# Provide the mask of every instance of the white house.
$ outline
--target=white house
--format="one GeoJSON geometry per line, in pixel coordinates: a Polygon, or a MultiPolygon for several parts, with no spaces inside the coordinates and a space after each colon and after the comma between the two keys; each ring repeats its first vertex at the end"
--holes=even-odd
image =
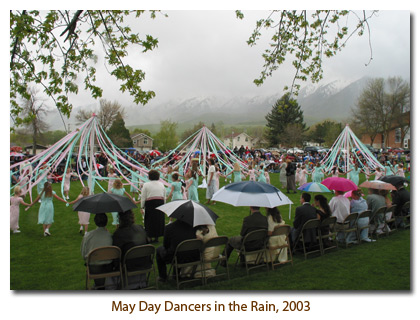
{"type": "Polygon", "coordinates": [[[243,132],[244,133],[233,133],[230,135],[225,137],[223,141],[223,143],[233,149],[236,147],[239,148],[242,146],[247,147],[250,149],[254,147],[253,142],[254,139],[247,134],[243,132]]]}

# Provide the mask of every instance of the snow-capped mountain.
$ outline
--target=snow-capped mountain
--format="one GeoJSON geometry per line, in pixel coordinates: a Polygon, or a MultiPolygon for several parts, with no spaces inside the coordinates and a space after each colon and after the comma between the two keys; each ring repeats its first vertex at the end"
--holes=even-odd
{"type": "MultiPolygon", "coordinates": [[[[145,106],[133,106],[125,107],[126,116],[125,121],[127,126],[132,126],[150,124],[158,124],[163,120],[169,120],[181,123],[189,123],[194,124],[200,121],[209,122],[216,122],[221,121],[226,124],[252,123],[257,124],[265,124],[265,114],[270,112],[275,102],[283,96],[285,92],[279,92],[268,96],[240,97],[229,97],[231,98],[213,96],[189,97],[182,99],[173,99],[158,103],[153,101],[145,106]]],[[[301,88],[297,99],[304,113],[306,123],[310,125],[328,118],[334,120],[344,120],[351,115],[351,110],[355,105],[359,96],[369,78],[362,78],[355,81],[345,80],[337,80],[315,84],[311,83],[301,88]]],[[[48,121],[51,125],[50,130],[63,130],[62,122],[58,114],[51,112],[48,121]]],[[[75,107],[70,120],[66,121],[75,124],[74,117],[79,107],[75,107]]],[[[92,105],[86,107],[92,109],[92,105]]]]}

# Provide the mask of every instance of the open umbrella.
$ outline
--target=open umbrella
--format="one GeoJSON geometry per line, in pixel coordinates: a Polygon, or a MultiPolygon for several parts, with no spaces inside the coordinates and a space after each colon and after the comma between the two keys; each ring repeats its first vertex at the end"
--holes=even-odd
{"type": "Polygon", "coordinates": [[[242,181],[240,182],[232,183],[223,187],[213,195],[212,200],[227,203],[236,206],[246,206],[265,207],[272,208],[277,206],[289,204],[290,205],[294,203],[277,188],[269,184],[255,181],[242,181]]]}
{"type": "Polygon", "coordinates": [[[152,150],[148,153],[152,156],[160,156],[161,154],[161,152],[157,150],[152,150]]]}
{"type": "Polygon", "coordinates": [[[322,181],[321,183],[331,190],[342,191],[347,192],[345,191],[357,190],[358,188],[356,184],[352,181],[348,179],[339,177],[329,177],[322,181]]]}
{"type": "Polygon", "coordinates": [[[397,187],[405,183],[409,183],[408,182],[407,178],[401,176],[393,175],[387,175],[389,176],[384,176],[380,178],[380,180],[391,184],[397,187]]]}
{"type": "Polygon", "coordinates": [[[183,221],[194,227],[200,225],[214,225],[216,220],[218,217],[214,212],[205,206],[201,204],[191,200],[177,200],[167,203],[156,208],[158,210],[162,211],[170,217],[183,221]]]}
{"type": "Polygon", "coordinates": [[[84,197],[77,201],[73,206],[73,211],[83,211],[93,213],[119,212],[123,212],[133,208],[138,207],[127,197],[114,194],[103,192],[105,193],[96,194],[84,197]]]}
{"type": "Polygon", "coordinates": [[[393,185],[389,183],[383,181],[377,180],[373,180],[371,181],[365,181],[359,186],[362,187],[374,189],[383,190],[396,190],[396,187],[393,185]]]}
{"type": "Polygon", "coordinates": [[[320,183],[314,182],[308,182],[297,188],[300,190],[308,192],[316,192],[320,193],[331,192],[326,186],[320,183]]]}

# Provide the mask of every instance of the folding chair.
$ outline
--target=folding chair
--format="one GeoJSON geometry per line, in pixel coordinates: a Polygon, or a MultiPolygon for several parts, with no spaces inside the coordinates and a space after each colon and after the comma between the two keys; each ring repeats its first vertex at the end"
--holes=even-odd
{"type": "Polygon", "coordinates": [[[113,283],[106,284],[106,278],[119,278],[119,284],[117,284],[117,288],[122,283],[121,260],[121,251],[119,247],[113,246],[108,246],[106,247],[100,247],[90,251],[87,257],[86,266],[86,289],[88,290],[108,287],[111,286],[115,286],[115,284],[113,283]],[[110,265],[110,271],[108,271],[97,273],[92,273],[91,267],[97,266],[97,262],[106,262],[102,265],[110,265]],[[105,280],[103,285],[96,285],[93,287],[90,286],[90,280],[97,280],[99,279],[103,279],[105,280]]]}
{"type": "Polygon", "coordinates": [[[317,219],[312,219],[305,222],[298,236],[294,245],[293,252],[297,249],[297,244],[301,243],[303,247],[303,252],[306,260],[309,254],[322,253],[322,249],[321,238],[320,240],[318,229],[320,225],[320,221],[317,219]],[[306,249],[307,245],[309,250],[306,249]]]}
{"type": "Polygon", "coordinates": [[[356,239],[358,239],[357,236],[358,236],[357,231],[357,223],[358,213],[356,212],[348,215],[343,222],[344,223],[337,223],[337,233],[344,233],[344,243],[346,248],[347,248],[349,243],[346,240],[348,234],[352,232],[356,233],[356,239]]]}
{"type": "Polygon", "coordinates": [[[169,272],[170,275],[172,270],[175,272],[177,287],[178,290],[181,284],[188,283],[188,282],[201,281],[204,285],[204,277],[198,278],[194,278],[194,275],[197,269],[202,263],[202,248],[203,242],[198,239],[189,239],[179,243],[175,251],[174,255],[169,272]],[[197,259],[187,258],[189,256],[193,255],[198,254],[197,259]],[[183,274],[181,279],[181,271],[189,270],[183,274]]]}
{"type": "Polygon", "coordinates": [[[229,269],[228,264],[226,250],[226,245],[228,242],[228,236],[220,236],[211,239],[204,243],[202,249],[202,272],[204,276],[204,283],[207,284],[207,276],[206,271],[214,269],[213,268],[211,263],[218,262],[214,268],[216,275],[213,277],[217,277],[227,275],[227,278],[230,279],[229,269]],[[221,247],[224,246],[224,250],[223,254],[217,254],[217,256],[210,257],[206,257],[206,250],[209,249],[221,247]],[[221,261],[225,261],[226,267],[226,272],[218,274],[217,273],[217,269],[221,261]]]}
{"type": "Polygon", "coordinates": [[[385,232],[388,237],[390,233],[395,231],[397,230],[396,226],[395,213],[396,206],[395,204],[388,208],[387,209],[384,216],[385,222],[383,231],[385,232]]]}
{"type": "MultiPolygon", "coordinates": [[[[371,210],[367,210],[362,212],[358,215],[357,224],[357,230],[359,245],[361,242],[361,232],[365,229],[370,229],[369,228],[370,223],[372,216],[373,218],[372,212],[371,210]],[[358,221],[360,220],[358,219],[369,218],[369,221],[367,225],[365,226],[360,227],[358,221]]],[[[369,230],[368,230],[368,234],[369,234],[369,230]]]]}
{"type": "Polygon", "coordinates": [[[155,247],[152,245],[143,245],[130,248],[126,253],[123,259],[123,269],[125,282],[124,283],[124,288],[127,289],[129,284],[128,280],[130,276],[141,275],[143,274],[146,275],[146,283],[149,283],[150,274],[153,272],[154,277],[155,281],[154,285],[148,286],[140,289],[151,289],[153,288],[158,289],[158,284],[155,269],[154,262],[156,251],[155,247]],[[140,266],[134,268],[131,266],[135,260],[141,260],[141,266],[140,266]]]}
{"type": "Polygon", "coordinates": [[[293,260],[292,253],[290,245],[289,236],[291,227],[288,225],[281,225],[276,227],[271,235],[268,239],[267,249],[270,257],[272,270],[274,270],[274,266],[290,263],[293,265],[293,260]],[[281,236],[285,236],[285,242],[282,244],[273,244],[275,245],[270,244],[270,239],[274,239],[281,236]],[[286,256],[290,256],[290,259],[286,259],[285,261],[278,261],[280,255],[285,249],[286,256]],[[274,257],[273,255],[274,252],[274,257]]]}
{"type": "Polygon", "coordinates": [[[235,263],[235,269],[240,259],[241,255],[243,257],[246,269],[247,275],[249,275],[249,270],[261,267],[263,267],[265,264],[268,272],[268,264],[264,263],[264,259],[262,258],[266,256],[267,238],[268,240],[267,229],[259,229],[246,234],[242,241],[241,246],[239,250],[235,249],[238,253],[238,257],[235,263]],[[250,266],[251,263],[254,266],[250,266]],[[247,256],[249,259],[248,261],[247,256]]]}
{"type": "Polygon", "coordinates": [[[403,206],[401,211],[404,224],[404,228],[410,228],[410,201],[407,201],[403,206]]]}
{"type": "Polygon", "coordinates": [[[321,255],[325,254],[325,251],[332,249],[338,249],[338,245],[336,227],[336,222],[337,218],[333,216],[332,216],[325,219],[320,223],[319,230],[319,235],[321,242],[321,255]],[[328,246],[324,243],[330,240],[330,238],[333,244],[328,246]],[[325,231],[327,226],[328,228],[328,233],[322,234],[322,230],[325,229],[325,231]]]}

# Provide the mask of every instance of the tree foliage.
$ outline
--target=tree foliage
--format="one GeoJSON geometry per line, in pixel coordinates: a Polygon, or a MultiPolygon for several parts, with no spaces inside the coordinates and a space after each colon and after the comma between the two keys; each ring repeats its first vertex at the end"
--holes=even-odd
{"type": "Polygon", "coordinates": [[[176,134],[176,130],[178,124],[169,120],[165,120],[160,122],[160,130],[154,137],[154,144],[160,151],[164,151],[165,152],[175,148],[178,144],[178,138],[176,134]]]}
{"type": "Polygon", "coordinates": [[[405,81],[400,78],[393,77],[386,80],[382,78],[378,78],[370,80],[358,99],[357,106],[352,110],[354,123],[359,129],[362,132],[369,135],[372,144],[377,134],[384,134],[384,143],[388,143],[388,132],[393,128],[402,128],[402,141],[409,125],[409,113],[411,108],[410,95],[410,85],[405,81]]]}
{"type": "MultiPolygon", "coordinates": [[[[260,76],[253,81],[258,86],[263,84],[265,80],[287,60],[292,59],[291,64],[296,70],[291,85],[291,89],[296,95],[300,87],[296,80],[305,81],[309,78],[315,83],[321,80],[323,75],[322,66],[323,59],[335,56],[346,44],[349,39],[356,33],[361,37],[367,31],[370,38],[369,21],[376,11],[368,12],[364,11],[360,13],[344,10],[319,10],[311,12],[305,11],[272,10],[267,18],[258,20],[255,28],[247,42],[250,47],[256,45],[264,30],[268,30],[271,39],[262,56],[264,63],[260,76]]],[[[240,11],[236,11],[237,17],[243,20],[244,14],[240,11]]],[[[289,89],[286,85],[285,90],[289,89]]]]}
{"type": "Polygon", "coordinates": [[[126,148],[133,147],[133,142],[131,138],[129,130],[125,127],[125,123],[121,115],[121,114],[118,113],[116,117],[111,126],[107,132],[108,137],[109,137],[116,146],[120,148],[126,148]]]}
{"type": "Polygon", "coordinates": [[[343,125],[335,121],[329,120],[325,120],[322,122],[318,123],[311,127],[308,137],[311,141],[314,141],[320,144],[325,144],[331,146],[342,131],[343,129],[343,125]]]}
{"type": "Polygon", "coordinates": [[[287,125],[301,125],[300,129],[304,131],[306,130],[306,125],[303,119],[303,112],[300,107],[298,103],[295,99],[291,98],[291,94],[287,92],[282,98],[277,100],[275,104],[274,104],[270,113],[266,115],[267,124],[266,125],[268,129],[266,137],[270,146],[275,146],[281,143],[286,143],[286,142],[283,136],[285,132],[287,125]]]}
{"type": "MultiPolygon", "coordinates": [[[[96,69],[94,65],[100,54],[96,47],[102,47],[107,71],[120,82],[120,91],[129,92],[135,103],[145,104],[156,95],[153,91],[145,91],[139,85],[145,78],[145,72],[140,69],[136,69],[125,62],[131,48],[140,48],[143,53],[158,47],[158,40],[147,34],[144,38],[133,32],[126,21],[133,16],[137,18],[144,15],[144,11],[115,10],[57,10],[43,11],[11,10],[10,15],[10,89],[11,115],[17,126],[30,120],[21,114],[22,109],[17,100],[20,96],[27,100],[31,97],[27,89],[32,84],[42,87],[46,95],[53,100],[61,115],[69,116],[72,109],[72,105],[69,100],[69,93],[77,94],[79,90],[79,83],[83,82],[85,90],[89,90],[93,98],[101,98],[102,90],[96,83],[96,69]]],[[[151,11],[151,18],[155,18],[157,12],[151,11]]]]}
{"type": "Polygon", "coordinates": [[[99,123],[105,131],[108,130],[119,114],[123,118],[125,118],[125,112],[123,107],[116,101],[112,102],[108,101],[105,99],[100,99],[100,105],[99,110],[95,110],[79,109],[76,115],[76,120],[79,125],[91,118],[93,114],[95,114],[99,123]]]}

